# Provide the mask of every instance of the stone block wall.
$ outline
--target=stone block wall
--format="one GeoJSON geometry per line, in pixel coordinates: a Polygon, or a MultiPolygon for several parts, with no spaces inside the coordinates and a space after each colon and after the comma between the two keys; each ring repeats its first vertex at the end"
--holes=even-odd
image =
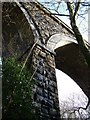
{"type": "Polygon", "coordinates": [[[33,57],[32,66],[33,72],[35,71],[34,77],[35,85],[34,83],[33,93],[33,97],[34,105],[37,109],[38,107],[39,117],[40,115],[40,120],[60,120],[60,115],[59,104],[58,97],[57,84],[55,72],[55,60],[54,58],[55,54],[47,49],[42,45],[42,46],[38,44],[37,44],[33,51],[33,57]]]}
{"type": "Polygon", "coordinates": [[[30,2],[28,3],[24,3],[25,8],[26,8],[33,18],[36,24],[37,25],[42,37],[44,43],[47,44],[49,37],[51,37],[53,35],[58,33],[59,34],[64,34],[66,36],[74,39],[74,37],[72,33],[72,31],[69,27],[68,28],[66,24],[61,21],[55,16],[50,13],[52,12],[50,12],[43,6],[36,2],[30,2]]]}

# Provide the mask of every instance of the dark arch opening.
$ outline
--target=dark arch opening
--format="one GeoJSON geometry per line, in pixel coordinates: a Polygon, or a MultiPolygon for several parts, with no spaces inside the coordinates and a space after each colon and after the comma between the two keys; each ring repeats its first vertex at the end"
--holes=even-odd
{"type": "Polygon", "coordinates": [[[2,39],[3,44],[2,49],[3,47],[2,52],[3,57],[15,56],[19,56],[23,54],[22,53],[29,47],[32,46],[32,45],[34,41],[34,36],[31,28],[30,25],[27,20],[24,14],[20,8],[16,3],[12,2],[13,3],[8,2],[4,2],[6,3],[3,3],[2,10],[3,11],[2,14],[2,33],[3,41],[2,39]]]}
{"type": "Polygon", "coordinates": [[[56,68],[60,70],[61,70],[72,78],[81,88],[89,99],[90,99],[90,80],[88,67],[86,63],[85,62],[84,58],[79,49],[78,44],[72,43],[58,48],[55,50],[56,54],[55,60],[56,62],[56,68]]]}

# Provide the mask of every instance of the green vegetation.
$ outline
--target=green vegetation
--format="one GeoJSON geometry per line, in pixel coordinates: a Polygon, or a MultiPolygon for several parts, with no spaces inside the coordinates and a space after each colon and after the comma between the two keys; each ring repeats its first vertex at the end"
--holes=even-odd
{"type": "Polygon", "coordinates": [[[10,59],[3,60],[2,70],[3,74],[2,81],[3,79],[2,87],[3,85],[2,90],[3,94],[2,97],[2,101],[3,107],[2,114],[3,118],[1,119],[5,120],[10,119],[15,120],[19,119],[24,120],[22,119],[29,120],[35,120],[35,116],[33,112],[33,111],[32,107],[33,108],[31,96],[32,96],[32,89],[31,91],[33,83],[32,79],[30,82],[30,80],[31,76],[30,71],[26,70],[28,69],[24,67],[24,69],[20,72],[22,68],[22,64],[17,62],[14,58],[8,58],[10,59]]]}

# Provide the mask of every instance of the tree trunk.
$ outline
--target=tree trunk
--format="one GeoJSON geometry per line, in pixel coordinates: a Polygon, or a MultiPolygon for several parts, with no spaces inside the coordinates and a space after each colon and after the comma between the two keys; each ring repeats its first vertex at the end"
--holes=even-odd
{"type": "MultiPolygon", "coordinates": [[[[70,14],[70,23],[75,36],[78,43],[80,49],[83,54],[84,57],[87,63],[88,67],[90,67],[90,52],[88,47],[84,42],[83,38],[76,24],[76,22],[75,17],[76,13],[77,12],[73,13],[73,10],[70,2],[67,2],[67,6],[70,14]]],[[[79,2],[79,4],[80,4],[80,3],[79,2]]],[[[77,7],[77,9],[78,9],[78,8],[77,7]]]]}

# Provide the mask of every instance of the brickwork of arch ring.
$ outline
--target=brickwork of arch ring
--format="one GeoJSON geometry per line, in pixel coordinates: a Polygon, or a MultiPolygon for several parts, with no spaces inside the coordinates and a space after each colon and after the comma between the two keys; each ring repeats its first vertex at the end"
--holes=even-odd
{"type": "Polygon", "coordinates": [[[47,44],[47,48],[48,48],[53,51],[57,48],[63,46],[64,46],[68,44],[74,43],[77,44],[77,42],[73,36],[69,36],[62,32],[61,33],[57,33],[52,35],[48,40],[47,44]]]}

